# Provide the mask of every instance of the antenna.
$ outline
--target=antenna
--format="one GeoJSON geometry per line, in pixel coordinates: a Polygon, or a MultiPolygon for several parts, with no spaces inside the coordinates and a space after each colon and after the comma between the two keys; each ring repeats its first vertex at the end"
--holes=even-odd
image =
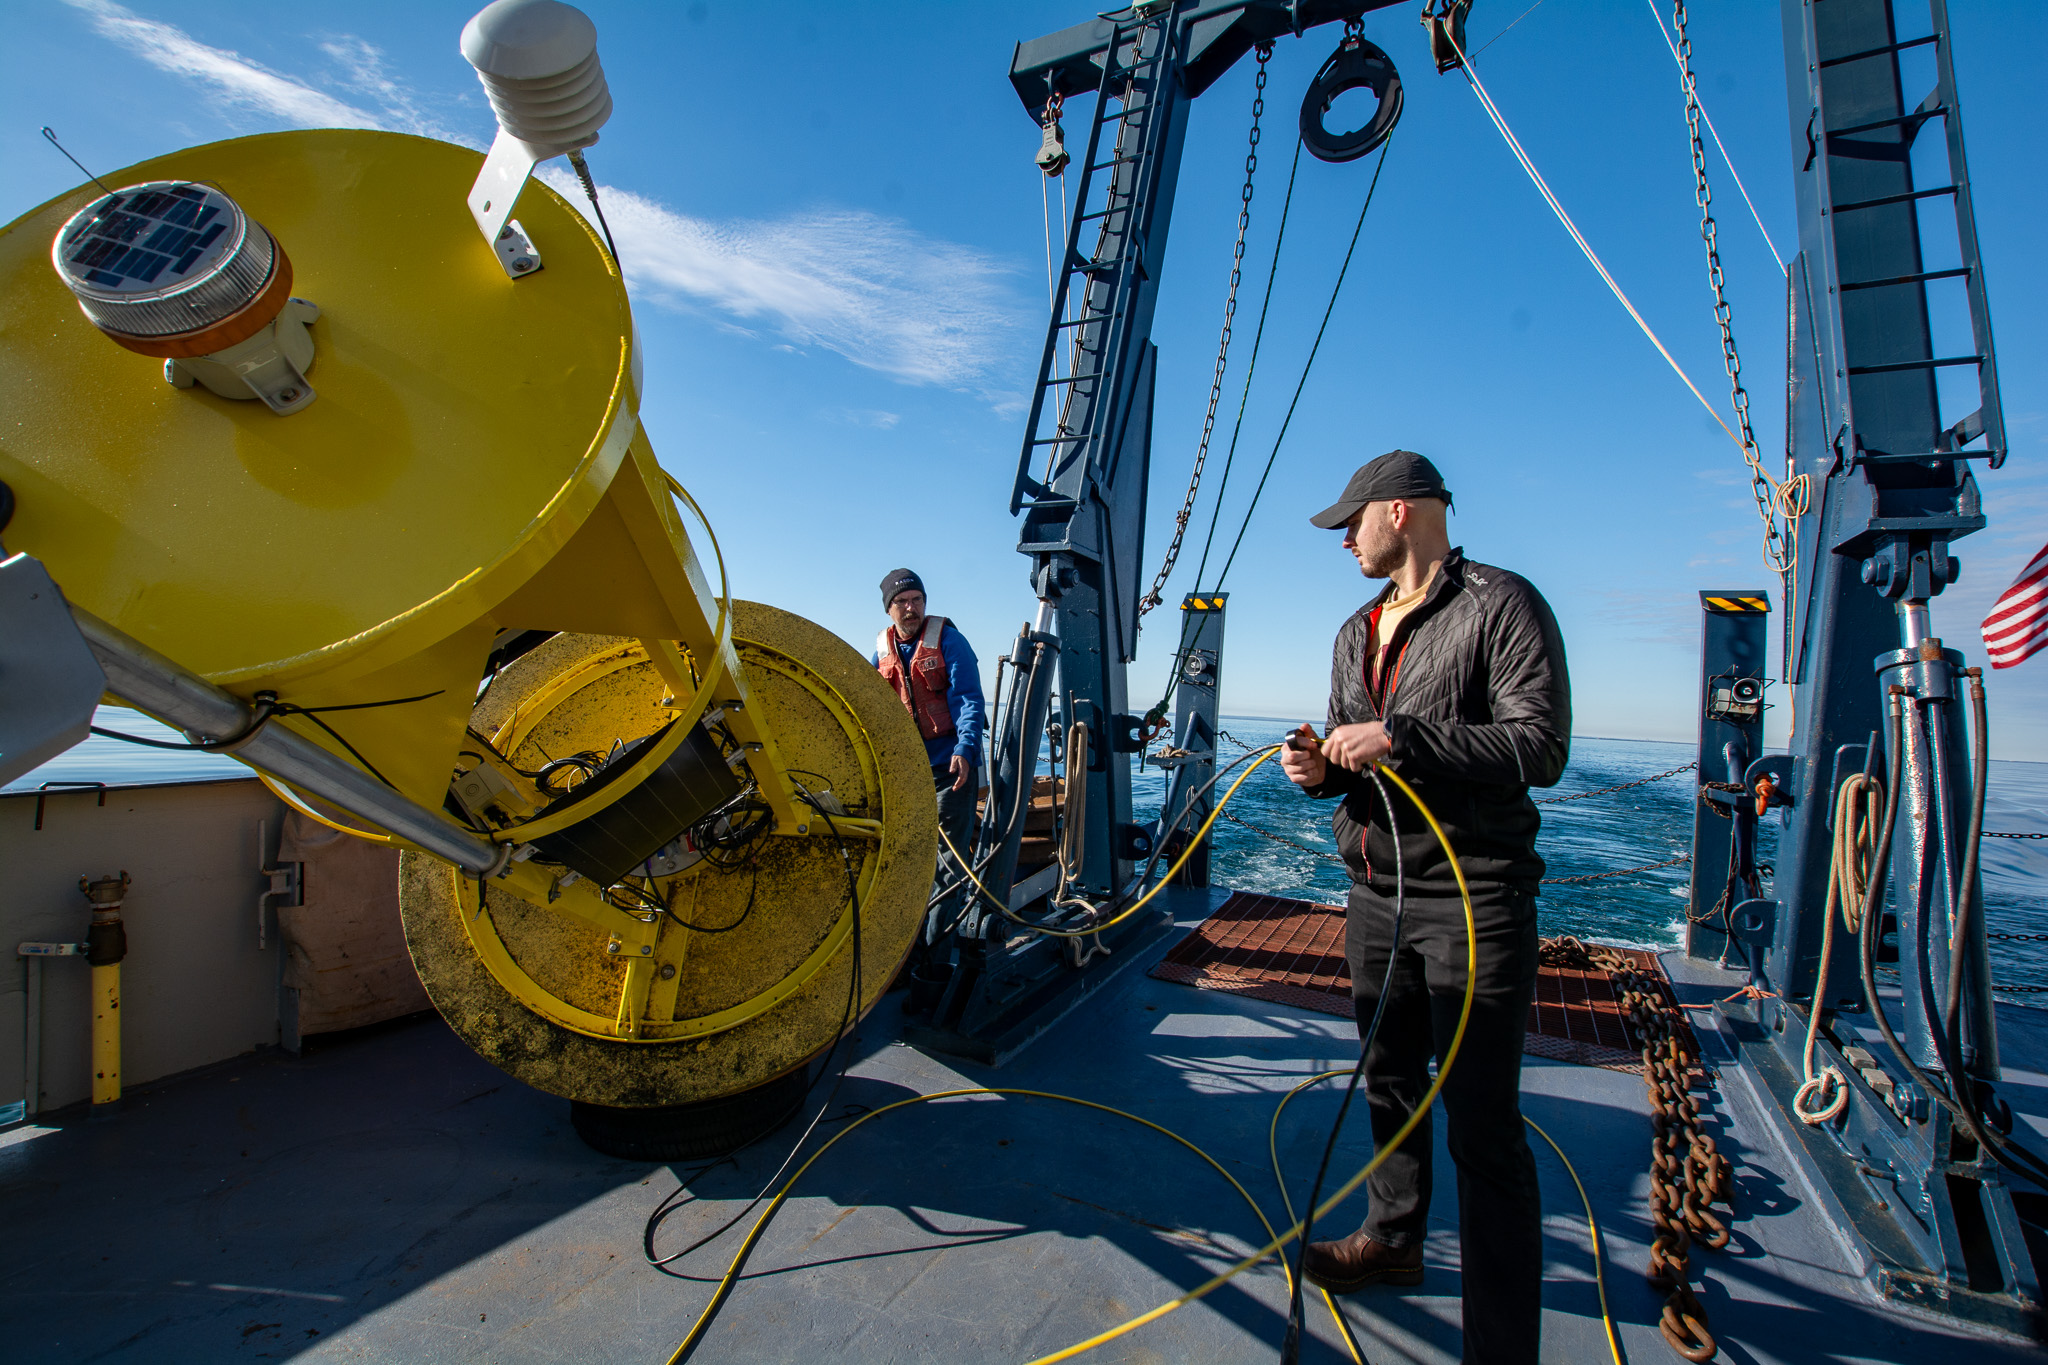
{"type": "Polygon", "coordinates": [[[41,134],[63,155],[106,194],[111,197],[114,193],[111,189],[64,148],[51,127],[46,125],[41,128],[41,134]]]}

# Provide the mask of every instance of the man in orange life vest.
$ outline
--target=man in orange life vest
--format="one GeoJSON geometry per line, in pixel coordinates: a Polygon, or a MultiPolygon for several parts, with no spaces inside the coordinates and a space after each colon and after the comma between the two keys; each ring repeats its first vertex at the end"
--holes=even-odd
{"type": "MultiPolygon", "coordinates": [[[[985,713],[977,659],[963,635],[946,618],[926,615],[926,595],[920,578],[909,569],[895,569],[880,582],[883,604],[893,623],[880,632],[872,661],[909,709],[924,740],[937,789],[940,827],[964,857],[971,856],[970,839],[978,785],[976,777],[985,713]]],[[[936,910],[927,923],[927,942],[937,921],[936,910]]]]}

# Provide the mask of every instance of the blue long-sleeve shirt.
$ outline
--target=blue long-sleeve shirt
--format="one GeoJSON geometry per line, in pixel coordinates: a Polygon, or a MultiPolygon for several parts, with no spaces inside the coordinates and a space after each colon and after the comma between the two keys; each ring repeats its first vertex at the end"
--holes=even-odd
{"type": "MultiPolygon", "coordinates": [[[[971,766],[978,764],[986,711],[979,675],[978,659],[964,637],[949,621],[940,634],[939,647],[946,664],[948,681],[947,702],[956,733],[925,740],[929,761],[934,768],[947,767],[954,756],[965,757],[971,766]]],[[[906,642],[892,632],[891,637],[906,673],[918,642],[918,636],[906,642]]],[[[870,665],[879,666],[879,655],[870,654],[870,665]]]]}

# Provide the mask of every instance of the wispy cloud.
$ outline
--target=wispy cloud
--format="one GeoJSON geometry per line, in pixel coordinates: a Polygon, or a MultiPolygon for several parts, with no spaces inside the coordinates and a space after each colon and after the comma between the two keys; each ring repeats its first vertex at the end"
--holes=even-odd
{"type": "Polygon", "coordinates": [[[382,51],[354,34],[329,35],[320,41],[320,50],[334,62],[340,83],[370,97],[381,111],[380,126],[469,145],[482,146],[474,138],[448,129],[422,108],[418,96],[405,82],[388,71],[382,51]]]}
{"type": "MultiPolygon", "coordinates": [[[[1020,322],[1003,263],[972,248],[927,237],[901,221],[854,209],[816,210],[772,220],[715,223],[683,214],[629,190],[599,188],[631,289],[651,303],[681,311],[707,306],[738,319],[771,327],[792,345],[823,347],[861,365],[907,381],[980,391],[1006,354],[1008,335],[1020,322]]],[[[566,198],[584,208],[583,192],[567,171],[551,167],[543,175],[566,198]]]]}
{"type": "Polygon", "coordinates": [[[387,121],[294,79],[278,74],[233,52],[203,44],[175,26],[145,18],[110,0],[65,0],[90,17],[95,31],[161,70],[208,86],[224,104],[236,109],[265,115],[297,127],[377,128],[387,126],[387,121]]]}
{"type": "MultiPolygon", "coordinates": [[[[784,345],[822,348],[908,383],[948,387],[976,394],[1004,413],[1017,404],[1016,394],[990,387],[1009,354],[1022,316],[1008,282],[1012,268],[985,252],[926,236],[900,220],[857,209],[816,209],[776,219],[717,223],[692,217],[632,191],[606,186],[600,190],[632,292],[640,299],[674,311],[706,311],[749,335],[772,334],[784,345]]],[[[364,101],[361,105],[221,48],[205,45],[174,25],[143,17],[113,0],[65,0],[88,17],[95,31],[158,69],[208,88],[225,110],[293,127],[386,128],[463,142],[428,113],[421,96],[387,68],[380,50],[353,35],[329,34],[318,39],[320,50],[341,69],[337,84],[364,101]]],[[[582,190],[565,169],[551,165],[542,177],[583,210],[582,190]]]]}
{"type": "Polygon", "coordinates": [[[847,408],[840,410],[837,414],[838,419],[853,425],[868,427],[878,430],[889,430],[896,427],[901,419],[898,413],[880,410],[847,408]]]}

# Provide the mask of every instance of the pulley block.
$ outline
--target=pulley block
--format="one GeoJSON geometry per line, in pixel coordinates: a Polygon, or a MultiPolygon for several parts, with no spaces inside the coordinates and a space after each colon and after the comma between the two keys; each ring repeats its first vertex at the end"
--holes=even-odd
{"type": "Polygon", "coordinates": [[[1347,162],[1364,156],[1382,146],[1401,117],[1403,102],[1401,79],[1389,55],[1365,38],[1348,34],[1320,69],[1304,96],[1300,116],[1300,136],[1311,154],[1326,162],[1347,162]],[[1376,111],[1363,127],[1348,133],[1332,133],[1323,122],[1336,98],[1356,89],[1370,89],[1379,101],[1376,111]]]}

